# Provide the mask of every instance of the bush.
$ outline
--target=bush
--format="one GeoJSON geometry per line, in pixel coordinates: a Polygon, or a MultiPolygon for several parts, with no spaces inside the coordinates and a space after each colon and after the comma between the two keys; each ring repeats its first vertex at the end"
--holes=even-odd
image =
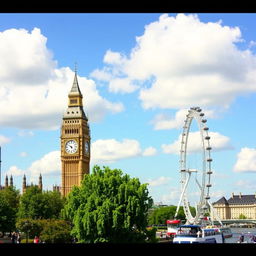
{"type": "Polygon", "coordinates": [[[72,238],[70,234],[71,230],[70,222],[69,224],[67,221],[61,220],[45,220],[45,222],[43,228],[43,229],[40,235],[40,239],[46,243],[70,243],[72,238]]]}

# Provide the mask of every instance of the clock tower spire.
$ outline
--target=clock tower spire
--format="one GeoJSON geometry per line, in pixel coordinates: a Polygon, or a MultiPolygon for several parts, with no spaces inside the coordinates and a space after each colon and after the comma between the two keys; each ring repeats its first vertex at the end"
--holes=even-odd
{"type": "Polygon", "coordinates": [[[68,95],[68,106],[66,110],[63,115],[63,118],[61,130],[61,151],[62,173],[62,183],[61,192],[63,196],[66,196],[71,190],[74,185],[79,186],[85,174],[89,174],[90,164],[90,130],[87,117],[84,112],[83,107],[83,96],[80,90],[77,77],[77,70],[75,70],[74,80],[70,91],[68,95]]]}

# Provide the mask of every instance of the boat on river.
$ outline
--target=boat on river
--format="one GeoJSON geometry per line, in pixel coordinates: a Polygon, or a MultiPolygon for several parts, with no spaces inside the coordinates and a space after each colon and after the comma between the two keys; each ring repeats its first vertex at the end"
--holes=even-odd
{"type": "Polygon", "coordinates": [[[225,239],[223,233],[217,228],[205,228],[199,225],[181,225],[174,236],[173,243],[185,244],[186,243],[224,243],[225,239]]]}

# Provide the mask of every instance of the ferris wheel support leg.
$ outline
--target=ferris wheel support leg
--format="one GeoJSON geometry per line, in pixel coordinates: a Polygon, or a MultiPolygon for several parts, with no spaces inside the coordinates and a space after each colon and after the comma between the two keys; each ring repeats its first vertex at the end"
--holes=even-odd
{"type": "Polygon", "coordinates": [[[182,200],[184,196],[184,194],[186,190],[188,184],[191,174],[190,172],[189,175],[186,181],[181,194],[178,204],[174,217],[175,219],[177,217],[178,213],[182,200]]]}
{"type": "Polygon", "coordinates": [[[213,207],[211,203],[208,201],[209,207],[210,205],[211,213],[211,214],[213,218],[211,219],[216,218],[216,220],[221,224],[219,225],[223,226],[223,224],[216,211],[213,207]]]}

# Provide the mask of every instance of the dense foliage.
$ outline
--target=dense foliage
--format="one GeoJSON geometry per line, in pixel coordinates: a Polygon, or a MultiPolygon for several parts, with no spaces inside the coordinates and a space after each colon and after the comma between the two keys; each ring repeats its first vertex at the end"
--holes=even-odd
{"type": "MultiPolygon", "coordinates": [[[[148,225],[164,225],[166,224],[166,220],[174,219],[175,211],[176,213],[177,206],[165,206],[163,207],[158,207],[150,210],[150,212],[148,218],[148,225]]],[[[185,220],[185,216],[184,212],[183,207],[180,207],[177,217],[177,219],[184,220],[185,220]]],[[[193,216],[194,214],[195,216],[195,208],[191,207],[190,209],[193,216]]]]}
{"type": "Polygon", "coordinates": [[[9,232],[15,229],[16,216],[17,214],[19,203],[19,191],[12,187],[8,187],[0,191],[0,231],[3,232],[9,232]]]}
{"type": "Polygon", "coordinates": [[[63,208],[64,203],[64,199],[62,198],[60,193],[56,191],[43,192],[36,186],[30,186],[26,191],[21,197],[20,202],[18,214],[18,218],[21,219],[29,218],[34,219],[44,219],[59,218],[60,216],[61,209],[63,208]]]}
{"type": "Polygon", "coordinates": [[[72,238],[70,232],[71,234],[71,226],[69,222],[62,220],[45,220],[43,227],[43,229],[39,235],[41,240],[47,243],[69,243],[73,240],[70,239],[72,238]]]}
{"type": "Polygon", "coordinates": [[[71,241],[71,234],[70,236],[71,227],[70,223],[66,221],[62,220],[48,219],[44,219],[36,220],[28,218],[29,219],[19,219],[16,224],[17,228],[20,232],[24,232],[28,238],[33,238],[36,236],[40,237],[40,240],[45,242],[48,243],[70,243],[71,241]]]}
{"type": "Polygon", "coordinates": [[[77,238],[79,242],[93,243],[102,242],[141,242],[147,240],[147,214],[149,209],[152,205],[152,201],[147,189],[147,184],[141,184],[137,178],[130,178],[128,174],[123,175],[122,171],[116,169],[112,170],[107,167],[100,168],[99,166],[94,166],[92,173],[89,175],[85,175],[84,179],[80,187],[74,187],[70,194],[68,195],[66,204],[64,208],[63,215],[73,223],[72,234],[77,238]]]}

